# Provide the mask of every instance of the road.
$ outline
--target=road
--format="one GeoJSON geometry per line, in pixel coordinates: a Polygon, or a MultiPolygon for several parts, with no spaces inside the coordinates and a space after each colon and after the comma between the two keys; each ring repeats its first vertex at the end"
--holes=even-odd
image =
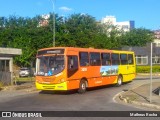
{"type": "MultiPolygon", "coordinates": [[[[93,89],[88,91],[84,94],[79,94],[75,92],[65,93],[46,93],[38,92],[29,94],[22,96],[17,96],[16,98],[2,102],[0,102],[0,111],[143,111],[143,109],[134,107],[133,106],[124,104],[118,103],[114,100],[114,96],[120,92],[124,90],[139,86],[140,85],[148,81],[146,80],[134,80],[133,82],[125,84],[119,87],[107,86],[106,87],[93,89]]],[[[68,118],[63,118],[66,119],[70,119],[68,118]]],[[[126,118],[122,118],[124,120],[126,118]]],[[[121,119],[120,117],[119,120],[121,120],[121,119]]]]}
{"type": "Polygon", "coordinates": [[[130,88],[128,87],[133,85],[133,83],[129,83],[119,87],[117,87],[109,86],[101,88],[93,89],[88,91],[84,94],[79,94],[75,92],[65,93],[59,93],[61,92],[54,93],[48,92],[50,93],[41,93],[43,92],[29,94],[15,98],[6,102],[5,101],[0,103],[0,110],[15,110],[21,111],[28,110],[26,111],[34,110],[32,111],[41,110],[43,111],[50,110],[48,111],[52,110],[57,111],[55,110],[74,111],[89,110],[100,111],[104,111],[102,110],[109,111],[118,111],[125,110],[127,111],[138,110],[138,109],[128,106],[126,106],[116,103],[113,101],[113,97],[124,89],[126,89],[130,88]]]}

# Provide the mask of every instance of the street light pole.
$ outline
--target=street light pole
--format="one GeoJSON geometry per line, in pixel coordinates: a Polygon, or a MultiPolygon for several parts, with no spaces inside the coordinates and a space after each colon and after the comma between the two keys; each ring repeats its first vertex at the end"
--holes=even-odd
{"type": "Polygon", "coordinates": [[[150,103],[152,103],[152,53],[153,47],[153,43],[151,41],[151,57],[150,62],[151,60],[150,65],[150,103]]]}
{"type": "Polygon", "coordinates": [[[49,0],[51,1],[53,10],[52,9],[53,13],[53,47],[55,47],[55,22],[56,18],[55,17],[55,0],[49,0]]]}

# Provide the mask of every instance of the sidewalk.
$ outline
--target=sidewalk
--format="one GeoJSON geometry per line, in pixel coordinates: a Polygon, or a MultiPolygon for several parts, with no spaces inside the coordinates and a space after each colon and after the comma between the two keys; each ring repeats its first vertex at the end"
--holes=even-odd
{"type": "Polygon", "coordinates": [[[38,90],[36,90],[34,82],[28,82],[30,83],[25,83],[21,85],[16,85],[3,87],[1,91],[0,89],[0,102],[5,100],[6,101],[10,99],[11,98],[12,98],[28,94],[36,92],[38,92],[38,90]]]}
{"type": "Polygon", "coordinates": [[[119,97],[120,100],[126,103],[131,104],[135,106],[143,107],[152,109],[153,110],[160,110],[160,98],[159,94],[160,90],[156,88],[160,87],[160,82],[153,82],[152,85],[152,95],[150,98],[150,83],[145,83],[142,85],[136,88],[130,89],[120,93],[118,97],[119,97]],[[153,93],[154,90],[157,90],[157,94],[153,93]],[[151,97],[151,101],[150,103],[150,99],[151,97]]]}
{"type": "MultiPolygon", "coordinates": [[[[144,78],[142,79],[150,78],[150,73],[137,73],[136,75],[136,79],[141,79],[144,78]]],[[[153,73],[152,76],[153,80],[155,78],[160,78],[160,73],[153,73]]]]}

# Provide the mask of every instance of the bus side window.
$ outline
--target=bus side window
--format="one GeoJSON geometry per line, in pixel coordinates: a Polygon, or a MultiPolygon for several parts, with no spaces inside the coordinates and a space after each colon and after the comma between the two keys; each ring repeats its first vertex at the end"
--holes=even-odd
{"type": "Polygon", "coordinates": [[[102,61],[102,65],[111,65],[110,53],[102,53],[101,55],[102,61]]]}
{"type": "Polygon", "coordinates": [[[120,63],[119,54],[115,53],[112,53],[111,55],[112,61],[112,65],[119,65],[120,63]]]}
{"type": "Polygon", "coordinates": [[[121,65],[127,65],[128,64],[127,55],[128,54],[120,54],[121,65]]]}
{"type": "Polygon", "coordinates": [[[131,65],[134,63],[133,58],[133,54],[128,54],[128,64],[131,65]]]}
{"type": "Polygon", "coordinates": [[[88,52],[81,52],[79,53],[79,57],[80,61],[79,59],[80,63],[80,66],[89,66],[89,61],[88,52]]]}
{"type": "Polygon", "coordinates": [[[78,69],[78,57],[76,56],[68,56],[68,69],[78,69]]]}
{"type": "Polygon", "coordinates": [[[100,66],[101,64],[101,62],[100,53],[92,52],[90,54],[90,62],[91,66],[100,66]]]}

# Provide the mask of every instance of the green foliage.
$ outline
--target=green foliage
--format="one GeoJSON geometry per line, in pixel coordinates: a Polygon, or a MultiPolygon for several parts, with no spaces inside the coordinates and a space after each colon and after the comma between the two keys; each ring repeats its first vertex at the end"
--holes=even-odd
{"type": "MultiPolygon", "coordinates": [[[[74,14],[66,18],[59,16],[55,14],[55,42],[56,46],[82,47],[87,47],[85,48],[91,47],[103,49],[116,49],[120,48],[124,45],[133,46],[143,46],[148,42],[152,41],[153,37],[153,33],[150,31],[142,28],[138,29],[134,29],[129,32],[125,33],[121,30],[119,30],[117,26],[114,26],[110,24],[102,24],[97,22],[95,18],[87,14],[74,14]]],[[[9,18],[4,17],[0,17],[0,47],[9,47],[18,48],[22,49],[22,55],[14,58],[15,63],[20,66],[30,66],[31,62],[35,60],[36,54],[38,49],[53,46],[53,36],[54,26],[53,15],[54,14],[50,13],[49,23],[47,26],[39,27],[39,22],[44,19],[40,16],[36,16],[33,18],[27,18],[14,16],[10,16],[9,18]]]]}
{"type": "Polygon", "coordinates": [[[66,18],[65,25],[65,37],[67,36],[67,39],[65,38],[65,46],[84,47],[90,47],[95,44],[94,43],[94,42],[97,31],[97,27],[96,20],[91,16],[87,15],[75,14],[74,14],[72,15],[67,19],[66,18]]]}
{"type": "Polygon", "coordinates": [[[139,29],[132,29],[128,32],[123,34],[121,37],[122,45],[133,46],[144,46],[147,44],[145,43],[152,42],[154,38],[154,33],[151,31],[147,29],[141,28],[137,28],[139,29]]]}
{"type": "Polygon", "coordinates": [[[19,18],[11,16],[12,17],[9,17],[7,21],[3,26],[6,26],[0,30],[0,46],[5,47],[19,48],[22,49],[22,55],[20,56],[15,57],[14,60],[15,63],[20,66],[30,66],[31,61],[35,60],[36,53],[38,49],[46,47],[52,46],[52,33],[48,26],[44,27],[37,27],[39,22],[40,18],[41,17],[37,16],[36,17],[31,19],[29,18],[23,18],[19,17],[19,18]]]}
{"type": "MultiPolygon", "coordinates": [[[[150,73],[150,66],[137,66],[136,68],[136,72],[139,73],[150,73]]],[[[153,66],[152,68],[152,72],[155,73],[160,72],[160,66],[153,66]]]]}

